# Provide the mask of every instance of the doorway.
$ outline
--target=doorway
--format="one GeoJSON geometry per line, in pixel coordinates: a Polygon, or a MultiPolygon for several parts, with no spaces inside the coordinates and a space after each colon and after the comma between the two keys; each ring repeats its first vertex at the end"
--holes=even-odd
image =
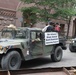
{"type": "Polygon", "coordinates": [[[65,24],[60,24],[61,35],[63,36],[65,34],[64,30],[65,24]]]}

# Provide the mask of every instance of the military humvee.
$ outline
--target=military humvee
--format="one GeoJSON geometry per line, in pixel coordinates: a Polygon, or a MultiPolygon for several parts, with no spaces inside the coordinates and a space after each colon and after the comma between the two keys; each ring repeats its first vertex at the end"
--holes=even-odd
{"type": "Polygon", "coordinates": [[[12,70],[14,70],[19,69],[22,60],[29,60],[41,57],[48,55],[50,55],[52,60],[53,61],[57,62],[61,60],[62,59],[62,55],[63,53],[62,49],[66,49],[65,42],[64,38],[59,38],[56,32],[55,33],[53,32],[47,32],[43,33],[41,29],[39,28],[33,28],[21,27],[19,28],[18,28],[15,30],[11,28],[4,28],[1,33],[0,46],[0,60],[1,60],[0,62],[2,69],[9,70],[7,69],[12,70]],[[48,35],[52,35],[52,40],[51,38],[50,40],[51,36],[48,35]],[[45,34],[46,33],[46,36],[45,34]]]}
{"type": "Polygon", "coordinates": [[[69,49],[71,52],[76,52],[76,38],[74,38],[70,40],[69,49]]]}

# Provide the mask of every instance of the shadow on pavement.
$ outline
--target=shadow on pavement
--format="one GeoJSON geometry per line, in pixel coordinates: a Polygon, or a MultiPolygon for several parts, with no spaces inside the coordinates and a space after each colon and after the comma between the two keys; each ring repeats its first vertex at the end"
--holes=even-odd
{"type": "Polygon", "coordinates": [[[21,65],[21,68],[29,68],[36,67],[44,65],[51,63],[52,63],[51,59],[47,58],[39,58],[37,59],[30,60],[26,61],[23,61],[21,65]]]}

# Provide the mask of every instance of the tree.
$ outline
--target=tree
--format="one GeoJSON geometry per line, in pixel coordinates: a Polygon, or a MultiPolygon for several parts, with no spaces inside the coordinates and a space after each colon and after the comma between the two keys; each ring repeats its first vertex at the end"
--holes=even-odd
{"type": "MultiPolygon", "coordinates": [[[[46,21],[44,22],[48,21],[48,18],[59,18],[69,20],[71,17],[72,16],[76,14],[76,0],[20,0],[23,2],[29,4],[30,3],[34,3],[34,5],[31,10],[32,10],[32,12],[36,14],[36,15],[38,20],[42,21],[46,21]],[[33,10],[33,8],[38,8],[35,10],[33,10]],[[53,10],[53,14],[52,12],[53,10]],[[37,14],[35,13],[39,13],[37,14]]],[[[23,8],[26,9],[26,8],[27,7],[23,8]]],[[[30,8],[29,6],[28,8],[30,8]]],[[[24,11],[23,10],[23,12],[24,12],[24,11]]],[[[33,17],[33,19],[34,19],[34,18],[33,17]]]]}
{"type": "Polygon", "coordinates": [[[37,17],[35,12],[32,12],[35,10],[36,11],[37,8],[35,7],[30,7],[28,8],[22,8],[21,11],[23,12],[23,16],[24,24],[23,26],[27,26],[31,25],[32,22],[32,25],[36,23],[37,17]]]}

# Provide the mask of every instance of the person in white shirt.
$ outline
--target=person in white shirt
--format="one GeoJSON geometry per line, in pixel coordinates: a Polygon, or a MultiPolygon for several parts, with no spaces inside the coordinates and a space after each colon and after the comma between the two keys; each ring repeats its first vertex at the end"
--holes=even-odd
{"type": "Polygon", "coordinates": [[[49,26],[49,24],[45,24],[47,25],[42,29],[42,32],[45,32],[46,31],[48,26],[49,26]]]}
{"type": "Polygon", "coordinates": [[[46,25],[42,30],[42,32],[48,32],[53,31],[53,29],[52,22],[50,22],[47,24],[46,25]]]}

